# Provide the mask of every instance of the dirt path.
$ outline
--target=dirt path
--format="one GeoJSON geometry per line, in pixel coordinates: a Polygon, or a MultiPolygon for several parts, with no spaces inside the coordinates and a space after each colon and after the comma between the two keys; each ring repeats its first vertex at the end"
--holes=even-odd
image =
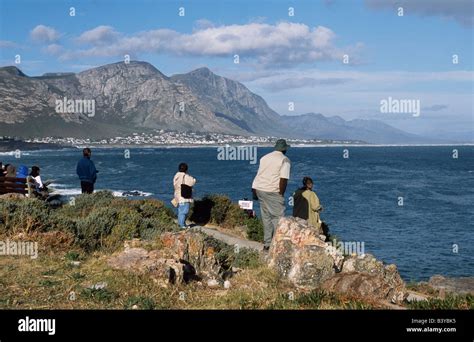
{"type": "Polygon", "coordinates": [[[229,245],[234,246],[238,246],[238,248],[247,248],[255,250],[260,252],[263,248],[263,244],[255,241],[252,241],[222,232],[211,228],[196,225],[189,229],[202,232],[212,237],[229,245]]]}

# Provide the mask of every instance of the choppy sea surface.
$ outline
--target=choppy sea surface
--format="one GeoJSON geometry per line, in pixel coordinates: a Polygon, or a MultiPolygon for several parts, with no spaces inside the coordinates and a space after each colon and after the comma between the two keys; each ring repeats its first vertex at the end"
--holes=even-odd
{"type": "MultiPolygon", "coordinates": [[[[328,223],[331,232],[344,241],[364,242],[365,253],[370,253],[386,262],[396,263],[404,280],[424,280],[435,274],[450,276],[474,276],[474,146],[392,146],[388,147],[292,147],[287,154],[292,163],[291,176],[286,197],[299,187],[303,176],[311,176],[315,183],[315,190],[321,200],[324,210],[321,216],[328,223]],[[344,159],[344,149],[348,149],[349,157],[344,159]],[[458,151],[458,158],[453,158],[453,149],[458,151]]],[[[200,197],[212,193],[228,194],[234,201],[245,198],[251,198],[251,184],[259,163],[253,164],[247,160],[219,160],[217,148],[204,148],[142,148],[130,149],[130,158],[125,158],[124,149],[94,149],[92,158],[99,172],[96,188],[112,190],[117,197],[128,191],[134,191],[136,195],[156,197],[168,203],[172,196],[172,178],[180,162],[189,163],[189,173],[196,177],[195,196],[200,197]]],[[[0,154],[0,161],[17,165],[40,165],[43,180],[54,179],[53,186],[59,193],[70,196],[80,193],[79,182],[75,173],[76,164],[82,151],[75,149],[24,152],[19,160],[9,153],[0,154]]],[[[271,151],[271,148],[257,148],[258,158],[271,151]]],[[[291,207],[287,204],[287,214],[291,214],[291,207]]],[[[259,215],[258,202],[256,208],[259,215]]]]}

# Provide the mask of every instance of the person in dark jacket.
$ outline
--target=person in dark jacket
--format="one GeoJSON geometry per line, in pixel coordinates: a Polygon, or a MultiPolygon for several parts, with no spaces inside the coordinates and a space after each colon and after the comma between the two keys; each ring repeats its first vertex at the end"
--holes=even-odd
{"type": "Polygon", "coordinates": [[[28,176],[28,167],[24,165],[20,165],[18,169],[16,174],[16,178],[27,178],[28,176]]]}
{"type": "Polygon", "coordinates": [[[83,148],[83,158],[78,162],[76,170],[78,176],[81,182],[81,187],[82,193],[92,194],[94,191],[94,185],[96,181],[98,171],[97,171],[93,162],[90,158],[92,153],[90,148],[83,148]]]}

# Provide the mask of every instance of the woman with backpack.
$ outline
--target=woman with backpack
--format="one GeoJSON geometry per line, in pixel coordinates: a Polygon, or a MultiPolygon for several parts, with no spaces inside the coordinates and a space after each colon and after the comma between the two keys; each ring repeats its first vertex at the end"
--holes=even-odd
{"type": "Polygon", "coordinates": [[[172,201],[174,206],[178,208],[178,223],[181,228],[186,229],[186,215],[189,213],[190,205],[193,202],[192,189],[196,182],[196,179],[187,173],[188,169],[188,165],[185,163],[180,163],[178,170],[173,179],[174,191],[174,197],[172,201]]]}

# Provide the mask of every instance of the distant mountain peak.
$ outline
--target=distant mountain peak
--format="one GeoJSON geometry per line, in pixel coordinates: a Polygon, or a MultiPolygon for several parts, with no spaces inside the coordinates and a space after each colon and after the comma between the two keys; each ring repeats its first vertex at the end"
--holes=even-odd
{"type": "Polygon", "coordinates": [[[188,73],[195,76],[207,77],[214,76],[218,76],[212,72],[208,67],[201,67],[199,68],[194,70],[188,73]]]}
{"type": "Polygon", "coordinates": [[[14,66],[7,66],[5,67],[1,67],[0,70],[2,70],[10,74],[15,76],[19,76],[26,77],[26,76],[18,67],[14,66]]]}
{"type": "Polygon", "coordinates": [[[117,71],[122,71],[124,76],[130,74],[136,75],[137,73],[141,75],[148,75],[152,76],[154,75],[158,75],[163,78],[169,78],[161,72],[155,67],[151,64],[147,62],[141,61],[136,61],[134,60],[127,63],[123,61],[109,64],[85,70],[78,74],[81,75],[100,72],[113,73],[117,71]]]}

